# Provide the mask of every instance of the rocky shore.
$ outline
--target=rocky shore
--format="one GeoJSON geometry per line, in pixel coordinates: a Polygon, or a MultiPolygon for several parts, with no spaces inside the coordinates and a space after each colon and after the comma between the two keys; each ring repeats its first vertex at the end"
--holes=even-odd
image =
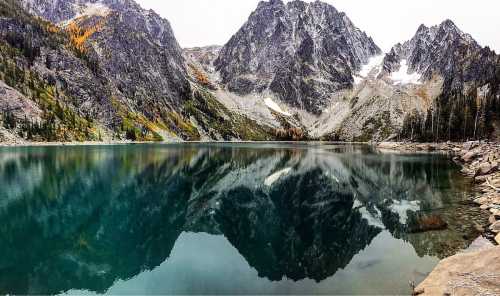
{"type": "Polygon", "coordinates": [[[483,229],[483,235],[474,242],[470,249],[442,261],[428,277],[415,290],[415,295],[500,295],[500,245],[500,206],[500,143],[469,142],[465,143],[440,143],[428,144],[406,143],[378,143],[378,148],[383,151],[414,152],[432,152],[449,154],[451,159],[462,167],[461,173],[470,178],[474,191],[476,195],[471,197],[471,206],[478,206],[489,215],[489,225],[483,229]]]}

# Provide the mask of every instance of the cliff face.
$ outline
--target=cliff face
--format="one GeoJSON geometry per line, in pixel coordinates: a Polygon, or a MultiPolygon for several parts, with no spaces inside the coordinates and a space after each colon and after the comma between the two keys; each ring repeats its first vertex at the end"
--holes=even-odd
{"type": "MultiPolygon", "coordinates": [[[[147,140],[250,139],[257,140],[270,139],[274,134],[271,127],[263,126],[229,110],[215,101],[212,95],[206,92],[206,87],[190,77],[182,51],[175,38],[169,22],[152,11],[146,11],[133,1],[27,1],[1,0],[0,38],[3,47],[2,56],[1,80],[33,102],[42,110],[42,116],[33,118],[15,117],[16,124],[1,133],[10,137],[17,137],[38,141],[65,141],[110,139],[147,140]]],[[[5,103],[0,118],[12,118],[17,112],[16,106],[5,103]]],[[[0,96],[0,101],[9,101],[5,96],[0,96]]]]}
{"type": "Polygon", "coordinates": [[[218,58],[215,62],[216,69],[220,72],[222,83],[229,90],[240,94],[259,93],[270,93],[275,95],[281,100],[294,107],[301,108],[313,113],[321,113],[333,92],[351,87],[353,81],[352,74],[373,55],[380,54],[380,50],[370,38],[353,24],[345,14],[337,11],[334,7],[322,2],[307,3],[300,1],[293,1],[286,4],[279,0],[277,1],[261,2],[245,24],[221,50],[218,58]]]}

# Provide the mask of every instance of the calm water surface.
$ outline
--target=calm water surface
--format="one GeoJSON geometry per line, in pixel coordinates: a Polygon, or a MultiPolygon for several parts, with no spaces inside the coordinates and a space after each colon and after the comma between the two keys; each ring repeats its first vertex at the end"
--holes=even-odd
{"type": "Polygon", "coordinates": [[[135,145],[131,146],[0,148],[0,293],[33,294],[321,294],[409,294],[409,281],[419,282],[444,257],[464,248],[477,236],[472,217],[479,214],[466,205],[468,182],[458,174],[458,169],[445,156],[381,154],[366,146],[303,144],[192,144],[180,145],[135,145]],[[447,230],[420,232],[423,222],[437,217],[448,223],[447,230]]]}

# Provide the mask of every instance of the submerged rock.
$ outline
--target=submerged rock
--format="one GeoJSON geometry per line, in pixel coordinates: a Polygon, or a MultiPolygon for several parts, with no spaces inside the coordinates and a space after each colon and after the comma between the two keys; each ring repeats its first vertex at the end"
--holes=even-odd
{"type": "Polygon", "coordinates": [[[439,216],[435,215],[430,215],[432,216],[426,216],[418,218],[413,226],[410,227],[410,232],[413,233],[427,232],[428,231],[443,230],[447,228],[448,224],[439,216]]]}

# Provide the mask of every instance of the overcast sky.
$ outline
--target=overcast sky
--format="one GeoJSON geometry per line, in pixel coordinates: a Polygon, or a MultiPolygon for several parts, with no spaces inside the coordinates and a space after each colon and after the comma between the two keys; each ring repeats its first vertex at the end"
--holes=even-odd
{"type": "MultiPolygon", "coordinates": [[[[324,0],[347,14],[358,28],[367,32],[384,51],[388,51],[395,43],[411,38],[420,24],[432,25],[437,24],[448,18],[452,20],[464,31],[470,34],[483,46],[487,45],[500,54],[500,1],[496,0],[399,0],[324,0]]],[[[152,9],[170,21],[181,46],[186,47],[213,45],[223,45],[245,22],[250,14],[257,6],[259,0],[137,0],[144,8],[152,9]]]]}

